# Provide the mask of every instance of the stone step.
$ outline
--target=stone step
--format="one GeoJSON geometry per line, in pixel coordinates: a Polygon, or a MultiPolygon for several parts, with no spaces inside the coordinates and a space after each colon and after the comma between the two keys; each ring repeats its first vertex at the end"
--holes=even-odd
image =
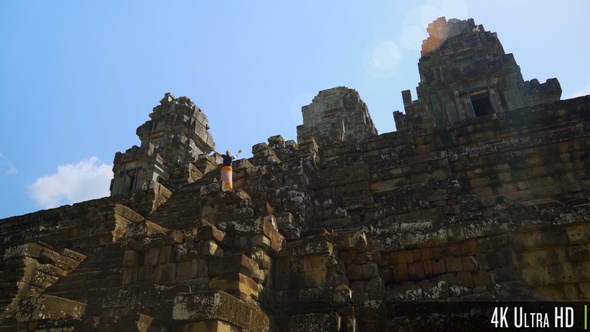
{"type": "Polygon", "coordinates": [[[87,279],[71,280],[70,282],[52,286],[45,291],[45,293],[75,300],[84,300],[103,297],[111,292],[107,289],[113,289],[120,288],[122,284],[121,278],[110,278],[93,279],[87,279]],[[99,288],[102,291],[94,291],[99,288]]]}

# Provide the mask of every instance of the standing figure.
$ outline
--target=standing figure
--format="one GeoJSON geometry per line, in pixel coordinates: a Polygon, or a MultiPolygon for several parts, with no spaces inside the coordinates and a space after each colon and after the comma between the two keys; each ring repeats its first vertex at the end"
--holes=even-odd
{"type": "Polygon", "coordinates": [[[232,163],[235,158],[242,152],[241,148],[233,157],[228,149],[225,154],[221,154],[215,150],[213,150],[215,154],[221,156],[223,160],[223,165],[221,171],[221,175],[222,189],[225,193],[225,191],[230,191],[233,189],[232,176],[232,163]]]}

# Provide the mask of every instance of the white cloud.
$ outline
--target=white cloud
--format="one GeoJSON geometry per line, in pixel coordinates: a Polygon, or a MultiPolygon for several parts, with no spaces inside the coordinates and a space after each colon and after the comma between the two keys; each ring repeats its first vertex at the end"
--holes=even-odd
{"type": "Polygon", "coordinates": [[[73,164],[67,164],[58,166],[56,173],[38,178],[35,183],[29,186],[29,192],[31,197],[43,208],[52,208],[64,204],[69,204],[102,197],[109,195],[109,189],[110,181],[113,176],[112,170],[112,165],[102,164],[96,156],[89,159],[73,164]]]}
{"type": "Polygon", "coordinates": [[[10,160],[1,153],[0,154],[0,166],[1,172],[5,175],[13,175],[17,173],[18,172],[16,168],[10,161],[10,160]]]}

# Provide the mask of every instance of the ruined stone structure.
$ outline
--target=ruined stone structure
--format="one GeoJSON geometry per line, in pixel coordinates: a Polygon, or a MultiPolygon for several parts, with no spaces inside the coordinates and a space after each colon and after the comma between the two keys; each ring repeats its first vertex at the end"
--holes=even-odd
{"type": "Polygon", "coordinates": [[[203,175],[195,169],[195,164],[200,156],[211,151],[215,146],[211,134],[207,131],[209,128],[208,121],[204,113],[189,99],[185,97],[175,98],[171,93],[167,93],[150,115],[151,120],[147,121],[141,126],[137,128],[137,134],[142,142],[140,147],[134,146],[123,153],[116,153],[113,170],[114,174],[110,189],[112,195],[127,193],[141,187],[153,186],[155,182],[161,183],[169,180],[173,169],[182,164],[188,165],[184,170],[188,176],[184,182],[192,182],[203,175]]]}
{"type": "Polygon", "coordinates": [[[464,328],[475,331],[482,318],[474,315],[422,317],[411,309],[441,303],[471,303],[475,301],[587,301],[590,297],[590,156],[590,96],[560,101],[560,87],[557,79],[524,81],[512,55],[505,54],[497,37],[472,21],[438,19],[428,27],[430,37],[423,43],[417,101],[406,90],[402,94],[406,113],[394,112],[397,131],[378,135],[365,104],[355,90],[339,87],[322,91],[303,110],[303,124],[297,128],[298,142],[276,136],[252,147],[253,157],[234,162],[234,192],[220,191],[218,162],[209,154],[214,146],[205,115],[187,98],[167,94],[137,133],[142,145],[116,154],[110,197],[1,220],[0,299],[0,331],[397,331],[464,328]]]}

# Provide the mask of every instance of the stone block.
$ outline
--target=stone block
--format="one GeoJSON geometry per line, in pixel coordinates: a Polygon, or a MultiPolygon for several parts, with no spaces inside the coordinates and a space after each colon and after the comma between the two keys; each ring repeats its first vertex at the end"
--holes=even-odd
{"type": "Polygon", "coordinates": [[[167,263],[162,266],[162,276],[161,281],[167,282],[174,281],[176,280],[177,264],[175,263],[167,263]]]}
{"type": "Polygon", "coordinates": [[[385,265],[393,266],[399,264],[405,264],[414,262],[414,258],[411,250],[404,250],[400,251],[396,251],[392,252],[382,255],[383,263],[385,265]]]}
{"type": "Polygon", "coordinates": [[[382,279],[385,284],[390,284],[395,282],[395,279],[393,271],[389,268],[382,268],[381,270],[380,268],[379,275],[381,279],[382,279]]]}
{"type": "Polygon", "coordinates": [[[464,255],[474,255],[478,250],[478,245],[477,240],[473,239],[470,239],[465,241],[460,244],[461,248],[461,254],[464,255]]]}
{"type": "Polygon", "coordinates": [[[564,262],[564,263],[549,266],[549,274],[551,278],[551,284],[557,284],[570,283],[578,281],[579,271],[575,271],[574,269],[577,268],[578,264],[573,264],[564,262]]]}
{"type": "Polygon", "coordinates": [[[204,291],[206,292],[186,293],[180,293],[174,298],[173,313],[172,317],[174,320],[189,321],[220,320],[244,330],[253,331],[268,331],[270,326],[270,322],[267,316],[257,307],[242,301],[222,291],[204,291]]]}
{"type": "Polygon", "coordinates": [[[159,247],[152,247],[154,248],[150,248],[145,252],[144,257],[144,265],[156,265],[158,264],[159,254],[159,247]]]}
{"type": "Polygon", "coordinates": [[[542,287],[538,287],[533,289],[533,294],[534,292],[535,297],[547,299],[551,299],[559,301],[566,300],[567,298],[565,293],[564,292],[562,287],[558,286],[544,286],[542,287]]]}
{"type": "Polygon", "coordinates": [[[320,288],[325,287],[327,281],[326,279],[327,275],[326,271],[317,270],[315,271],[306,272],[303,274],[304,280],[303,285],[307,288],[320,288]]]}
{"type": "Polygon", "coordinates": [[[578,284],[578,287],[580,291],[582,296],[586,299],[590,298],[590,282],[586,282],[578,284]]]}
{"type": "Polygon", "coordinates": [[[588,245],[584,244],[579,244],[581,245],[573,245],[566,247],[567,257],[570,262],[582,262],[590,260],[590,250],[588,249],[588,245]]]}
{"type": "Polygon", "coordinates": [[[255,300],[258,298],[258,285],[255,281],[248,277],[247,277],[240,273],[227,273],[219,276],[210,280],[209,285],[210,289],[219,290],[229,293],[238,293],[243,294],[255,300]]]}
{"type": "Polygon", "coordinates": [[[311,255],[303,258],[303,268],[305,272],[315,271],[319,270],[323,270],[325,271],[327,267],[327,255],[311,255]]]}
{"type": "Polygon", "coordinates": [[[369,278],[365,283],[365,292],[372,293],[373,293],[385,290],[385,288],[383,280],[379,277],[369,278]]]}
{"type": "Polygon", "coordinates": [[[172,246],[163,246],[159,248],[158,264],[165,264],[170,262],[171,260],[172,246]]]}
{"type": "Polygon", "coordinates": [[[363,279],[367,279],[374,278],[379,276],[379,270],[378,266],[376,262],[366,262],[368,263],[362,265],[361,267],[362,271],[362,277],[363,279]]]}
{"type": "Polygon", "coordinates": [[[278,257],[273,260],[273,264],[275,271],[279,274],[288,274],[290,271],[289,260],[291,259],[282,257],[278,257]]]}
{"type": "Polygon", "coordinates": [[[442,259],[436,260],[436,259],[432,261],[432,274],[435,275],[440,275],[448,272],[445,259],[440,258],[442,259]]]}
{"type": "Polygon", "coordinates": [[[198,257],[197,243],[193,241],[173,245],[172,250],[172,255],[171,260],[178,262],[186,261],[198,257]]]}
{"type": "Polygon", "coordinates": [[[570,244],[579,244],[588,243],[589,239],[586,236],[585,230],[583,225],[575,225],[573,226],[568,226],[566,229],[566,233],[570,244]]]}
{"type": "Polygon", "coordinates": [[[127,286],[132,285],[137,283],[138,272],[139,268],[137,267],[125,267],[123,271],[122,286],[127,286]]]}
{"type": "Polygon", "coordinates": [[[218,320],[207,320],[203,321],[197,322],[192,322],[182,325],[181,331],[184,332],[231,332],[235,331],[235,327],[233,327],[225,322],[218,320]]]}
{"type": "Polygon", "coordinates": [[[339,251],[339,257],[343,262],[345,265],[353,264],[352,258],[354,254],[354,251],[339,251]]]}
{"type": "Polygon", "coordinates": [[[400,179],[390,179],[388,180],[383,180],[376,182],[371,182],[369,185],[372,192],[382,192],[394,190],[394,189],[399,188],[399,183],[403,181],[400,179]]]}
{"type": "Polygon", "coordinates": [[[328,314],[324,313],[315,313],[309,314],[287,316],[281,319],[277,324],[283,332],[313,331],[336,331],[340,330],[341,322],[340,316],[336,313],[332,313],[328,314]]]}
{"type": "Polygon", "coordinates": [[[578,291],[578,287],[574,284],[568,283],[562,285],[564,294],[565,294],[565,298],[568,300],[578,300],[582,297],[580,297],[580,292],[578,291]]]}
{"type": "Polygon", "coordinates": [[[476,271],[478,268],[478,263],[475,257],[476,256],[463,256],[462,258],[461,256],[462,264],[462,271],[466,271],[471,272],[476,271]]]}
{"type": "Polygon", "coordinates": [[[352,251],[352,263],[360,265],[362,265],[368,262],[368,260],[367,253],[365,252],[354,251],[353,253],[352,251]]]}
{"type": "Polygon", "coordinates": [[[52,276],[44,273],[36,269],[33,273],[29,282],[32,286],[35,286],[44,289],[52,285],[59,279],[57,276],[52,276]]]}
{"type": "Polygon", "coordinates": [[[545,266],[553,264],[552,257],[552,252],[551,248],[543,248],[545,249],[534,250],[530,250],[522,253],[521,255],[524,259],[523,263],[526,266],[534,267],[539,266],[545,266]]]}
{"type": "Polygon", "coordinates": [[[262,234],[258,234],[251,237],[251,241],[250,239],[251,244],[261,248],[265,250],[269,250],[271,247],[271,239],[266,236],[262,234]]]}
{"type": "Polygon", "coordinates": [[[37,263],[36,265],[35,263],[36,271],[37,272],[41,272],[49,276],[55,277],[59,277],[67,275],[67,272],[53,265],[49,264],[43,264],[37,263]]]}
{"type": "Polygon", "coordinates": [[[198,244],[198,250],[199,256],[204,258],[213,257],[223,257],[224,255],[224,250],[219,246],[215,240],[203,240],[205,241],[200,241],[198,244]]]}
{"type": "Polygon", "coordinates": [[[139,267],[137,274],[137,282],[150,282],[152,274],[154,267],[153,265],[146,265],[139,267]]]}
{"type": "Polygon", "coordinates": [[[515,258],[511,250],[507,249],[505,250],[498,250],[484,253],[476,255],[477,261],[479,262],[480,268],[488,269],[492,269],[501,268],[514,265],[515,258]]]}
{"type": "Polygon", "coordinates": [[[426,261],[422,262],[424,270],[424,273],[426,277],[429,277],[434,275],[433,272],[433,261],[431,260],[426,261]]]}
{"type": "Polygon", "coordinates": [[[208,276],[209,276],[208,267],[208,261],[203,259],[194,259],[190,261],[191,265],[191,278],[204,278],[208,276]]]}
{"type": "Polygon", "coordinates": [[[406,264],[398,264],[393,267],[393,272],[395,280],[398,283],[404,282],[410,280],[409,277],[408,265],[406,264]]]}
{"type": "Polygon", "coordinates": [[[162,278],[163,269],[163,265],[155,265],[152,270],[151,275],[148,276],[148,281],[155,282],[160,282],[162,278]]]}
{"type": "Polygon", "coordinates": [[[447,254],[453,255],[457,256],[462,254],[461,245],[458,243],[450,243],[446,246],[446,250],[447,254]]]}
{"type": "Polygon", "coordinates": [[[432,248],[426,247],[420,249],[420,260],[425,261],[432,260],[433,258],[433,252],[432,248]]]}
{"type": "Polygon", "coordinates": [[[462,257],[460,256],[445,256],[444,261],[445,261],[446,269],[449,272],[458,272],[463,271],[462,257]]]}
{"type": "Polygon", "coordinates": [[[367,247],[367,238],[365,232],[359,231],[347,233],[343,235],[342,244],[342,248],[347,249],[352,249],[361,250],[367,247]]]}
{"type": "Polygon", "coordinates": [[[19,304],[19,309],[15,316],[16,320],[19,322],[25,322],[47,320],[54,320],[71,319],[80,320],[86,309],[86,304],[79,302],[51,295],[42,295],[37,297],[30,297],[22,300],[19,304]]]}
{"type": "Polygon", "coordinates": [[[188,261],[186,262],[181,262],[177,264],[176,279],[178,281],[192,279],[192,262],[188,261]]]}
{"type": "Polygon", "coordinates": [[[506,234],[490,236],[478,239],[474,245],[480,253],[481,252],[503,249],[511,247],[511,241],[510,237],[506,234]]]}
{"type": "Polygon", "coordinates": [[[350,283],[350,289],[355,293],[364,293],[365,291],[365,283],[366,282],[357,280],[350,283]]]}
{"type": "Polygon", "coordinates": [[[146,220],[140,220],[142,221],[133,222],[127,225],[124,236],[127,238],[142,238],[148,236],[148,237],[153,234],[165,234],[168,230],[168,229],[150,221],[146,220]]]}
{"type": "Polygon", "coordinates": [[[424,264],[421,262],[414,262],[416,263],[412,263],[408,264],[408,276],[410,280],[420,280],[424,279],[425,275],[424,268],[424,264]]]}
{"type": "Polygon", "coordinates": [[[444,255],[443,253],[443,249],[440,247],[433,247],[435,248],[431,248],[433,259],[436,261],[443,259],[444,255]]]}
{"type": "Polygon", "coordinates": [[[217,257],[213,256],[206,259],[199,259],[206,262],[208,274],[209,277],[215,277],[223,273],[224,263],[223,257],[217,257]]]}
{"type": "MultiPolygon", "coordinates": [[[[522,279],[520,271],[510,268],[498,268],[490,271],[490,276],[493,283],[502,284],[500,283],[508,284],[512,284],[522,279]]],[[[515,290],[521,290],[523,289],[522,285],[513,288],[515,290]]]]}
{"type": "Polygon", "coordinates": [[[474,287],[474,283],[472,275],[472,273],[468,272],[458,272],[456,275],[456,277],[459,283],[462,285],[470,288],[474,287]]]}
{"type": "Polygon", "coordinates": [[[564,228],[553,228],[549,230],[537,231],[531,231],[524,233],[514,233],[514,236],[517,241],[515,241],[515,248],[523,250],[528,249],[548,247],[558,245],[566,245],[569,243],[569,239],[567,233],[564,228]]]}
{"type": "Polygon", "coordinates": [[[255,261],[248,257],[242,254],[238,254],[223,258],[223,273],[240,273],[255,280],[258,280],[260,270],[258,265],[255,261]]]}
{"type": "Polygon", "coordinates": [[[418,262],[422,260],[421,255],[421,250],[422,249],[419,248],[411,250],[414,262],[418,262]]]}
{"type": "Polygon", "coordinates": [[[197,230],[197,239],[201,241],[204,240],[214,240],[220,244],[225,242],[225,236],[226,238],[225,232],[222,231],[216,228],[215,226],[211,225],[206,225],[199,227],[197,230]]]}
{"type": "Polygon", "coordinates": [[[354,264],[348,264],[346,267],[347,273],[347,277],[348,277],[350,281],[354,281],[361,280],[362,278],[362,269],[360,265],[354,264]]]}
{"type": "Polygon", "coordinates": [[[123,262],[123,266],[126,267],[137,267],[144,262],[143,257],[143,253],[133,250],[126,250],[124,255],[123,262]]]}

